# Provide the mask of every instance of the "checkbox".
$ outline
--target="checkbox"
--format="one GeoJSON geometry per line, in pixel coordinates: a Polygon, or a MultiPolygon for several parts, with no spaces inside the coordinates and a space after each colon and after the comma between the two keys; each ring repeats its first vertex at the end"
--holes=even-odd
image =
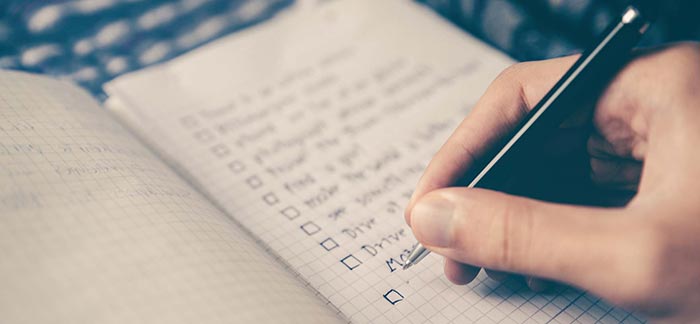
{"type": "Polygon", "coordinates": [[[290,220],[292,220],[296,218],[301,214],[298,209],[292,206],[288,206],[279,212],[290,220]]]}
{"type": "Polygon", "coordinates": [[[180,122],[182,126],[186,128],[191,129],[198,126],[200,124],[199,123],[196,117],[191,115],[187,116],[185,116],[180,119],[180,122]]]}
{"type": "Polygon", "coordinates": [[[212,147],[211,150],[214,155],[220,158],[222,158],[228,156],[231,152],[229,148],[225,145],[223,144],[219,144],[212,147]]]}
{"type": "Polygon", "coordinates": [[[211,142],[214,138],[214,133],[209,130],[201,130],[195,133],[194,134],[194,138],[198,140],[199,142],[203,143],[207,143],[211,142]]]}
{"type": "Polygon", "coordinates": [[[331,238],[328,238],[324,240],[319,244],[327,251],[330,251],[334,249],[339,246],[338,243],[331,238]]]}
{"type": "Polygon", "coordinates": [[[362,264],[362,262],[351,254],[340,260],[349,270],[352,270],[356,268],[362,264]]]}
{"type": "Polygon", "coordinates": [[[269,205],[274,205],[278,203],[279,202],[279,198],[273,193],[268,193],[263,196],[263,200],[269,205]]]}
{"type": "Polygon", "coordinates": [[[310,221],[300,226],[300,227],[306,234],[310,236],[320,231],[321,229],[319,226],[314,223],[315,222],[310,221]]]}
{"type": "Polygon", "coordinates": [[[390,289],[387,293],[383,295],[384,299],[386,300],[393,305],[403,300],[404,296],[400,293],[394,289],[390,289]]]}
{"type": "Polygon", "coordinates": [[[238,161],[233,161],[228,164],[228,168],[234,173],[240,173],[246,169],[245,165],[242,162],[238,161]]]}
{"type": "Polygon", "coordinates": [[[263,184],[262,180],[257,176],[252,176],[246,179],[246,183],[248,184],[251,189],[256,189],[260,188],[263,184]]]}

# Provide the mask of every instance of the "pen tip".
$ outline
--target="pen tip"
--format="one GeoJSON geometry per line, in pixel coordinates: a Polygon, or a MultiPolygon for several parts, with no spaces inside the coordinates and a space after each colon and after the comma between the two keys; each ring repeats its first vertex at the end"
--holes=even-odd
{"type": "Polygon", "coordinates": [[[402,269],[405,270],[406,270],[412,266],[414,264],[411,262],[407,262],[407,263],[403,265],[402,269]]]}

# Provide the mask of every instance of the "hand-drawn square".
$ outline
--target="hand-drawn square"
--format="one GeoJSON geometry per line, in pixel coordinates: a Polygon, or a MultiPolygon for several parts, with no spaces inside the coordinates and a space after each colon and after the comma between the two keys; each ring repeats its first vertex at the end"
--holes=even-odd
{"type": "Polygon", "coordinates": [[[393,305],[403,300],[404,296],[400,293],[394,289],[390,289],[387,293],[383,295],[384,299],[386,300],[393,305]]]}
{"type": "Polygon", "coordinates": [[[351,254],[347,256],[340,260],[349,270],[352,270],[356,268],[362,264],[362,262],[351,254]]]}
{"type": "Polygon", "coordinates": [[[320,244],[326,251],[330,251],[334,249],[340,245],[336,242],[336,241],[329,237],[322,241],[320,244]]]}
{"type": "Polygon", "coordinates": [[[211,148],[212,153],[217,157],[222,158],[228,156],[231,152],[229,148],[226,145],[222,144],[217,144],[211,148]]]}
{"type": "Polygon", "coordinates": [[[279,202],[279,198],[273,193],[268,193],[263,196],[263,199],[267,204],[271,206],[276,204],[279,202]]]}
{"type": "Polygon", "coordinates": [[[311,236],[312,235],[320,231],[321,229],[320,227],[313,222],[311,221],[310,221],[306,223],[300,226],[300,227],[306,234],[311,236]]]}
{"type": "Polygon", "coordinates": [[[292,220],[296,218],[301,214],[299,210],[296,208],[292,206],[288,206],[279,212],[290,220],[292,220]]]}
{"type": "Polygon", "coordinates": [[[198,140],[201,143],[207,143],[211,142],[214,138],[214,133],[209,130],[204,129],[206,130],[201,130],[194,133],[194,138],[198,140]]]}
{"type": "Polygon", "coordinates": [[[262,180],[257,176],[254,175],[246,179],[246,183],[248,184],[251,189],[256,189],[260,188],[263,184],[262,180]]]}
{"type": "Polygon", "coordinates": [[[238,161],[233,161],[228,164],[229,171],[230,170],[234,173],[240,173],[246,169],[245,165],[242,162],[238,161]]]}

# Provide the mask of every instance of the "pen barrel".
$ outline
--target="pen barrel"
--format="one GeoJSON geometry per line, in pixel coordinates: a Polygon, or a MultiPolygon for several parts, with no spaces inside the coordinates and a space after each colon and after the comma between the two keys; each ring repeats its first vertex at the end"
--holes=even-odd
{"type": "Polygon", "coordinates": [[[603,35],[597,45],[584,53],[558,82],[528,114],[514,131],[505,138],[499,151],[493,152],[485,159],[480,173],[474,176],[468,186],[501,191],[505,191],[509,179],[514,172],[522,173],[538,164],[535,152],[552,136],[565,119],[580,109],[593,108],[601,94],[618,73],[629,61],[632,55],[632,49],[640,40],[648,26],[648,21],[633,7],[629,7],[618,23],[612,25],[603,35]]]}
{"type": "MultiPolygon", "coordinates": [[[[470,181],[467,186],[508,192],[506,185],[513,172],[522,172],[537,163],[532,153],[548,139],[567,117],[576,110],[594,106],[602,92],[619,71],[626,65],[632,55],[631,50],[638,43],[648,26],[648,21],[635,7],[630,7],[625,12],[618,23],[612,25],[603,35],[597,46],[584,53],[558,82],[528,114],[517,128],[503,140],[498,150],[486,155],[485,163],[477,165],[480,172],[472,177],[466,177],[470,181]]],[[[419,243],[410,254],[404,270],[417,263],[430,252],[419,243]]],[[[455,185],[459,186],[467,184],[459,180],[455,185]]]]}

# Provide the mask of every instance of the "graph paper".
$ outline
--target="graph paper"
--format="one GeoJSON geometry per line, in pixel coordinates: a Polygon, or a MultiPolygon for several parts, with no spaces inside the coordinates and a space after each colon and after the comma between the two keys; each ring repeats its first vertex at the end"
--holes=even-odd
{"type": "Polygon", "coordinates": [[[535,295],[516,281],[498,283],[481,276],[467,287],[454,287],[443,278],[441,260],[434,254],[410,271],[400,271],[414,240],[401,215],[412,190],[427,162],[480,96],[495,76],[512,61],[467,35],[462,34],[417,5],[406,1],[337,1],[311,11],[289,16],[221,41],[163,66],[119,79],[106,88],[111,97],[108,106],[135,128],[194,184],[310,284],[319,293],[355,323],[403,322],[422,323],[474,322],[479,323],[512,323],[641,322],[637,317],[572,288],[562,288],[553,294],[535,295]]]}
{"type": "Polygon", "coordinates": [[[318,323],[341,322],[334,312],[267,254],[245,233],[152,154],[83,91],[72,85],[42,77],[4,71],[0,73],[0,252],[0,323],[223,323],[278,322],[318,323]]]}

